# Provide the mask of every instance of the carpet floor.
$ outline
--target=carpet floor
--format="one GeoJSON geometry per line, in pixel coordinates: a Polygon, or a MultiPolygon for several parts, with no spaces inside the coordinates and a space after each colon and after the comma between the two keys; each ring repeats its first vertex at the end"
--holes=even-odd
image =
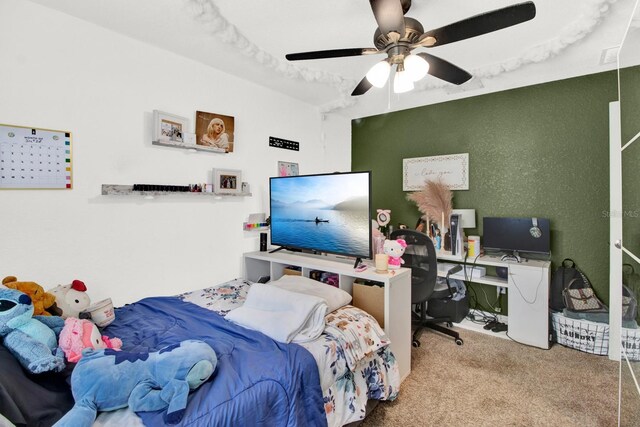
{"type": "Polygon", "coordinates": [[[619,364],[603,356],[595,356],[555,344],[550,350],[539,349],[468,330],[459,330],[465,342],[463,346],[457,346],[451,338],[426,330],[421,337],[421,347],[412,349],[412,371],[402,384],[398,398],[392,402],[381,402],[363,423],[363,427],[384,426],[611,426],[617,426],[619,364]]]}

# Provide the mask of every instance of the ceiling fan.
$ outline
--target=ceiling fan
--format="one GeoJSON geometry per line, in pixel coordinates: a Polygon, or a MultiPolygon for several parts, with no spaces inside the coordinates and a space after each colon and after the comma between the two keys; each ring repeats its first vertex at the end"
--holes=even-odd
{"type": "Polygon", "coordinates": [[[287,54],[286,59],[290,61],[345,57],[386,53],[387,58],[374,65],[353,91],[351,95],[356,96],[366,93],[372,86],[383,87],[388,79],[392,65],[396,66],[394,81],[394,93],[406,92],[413,89],[414,83],[428,74],[448,82],[459,85],[469,80],[472,76],[468,72],[445,60],[425,52],[414,54],[410,53],[415,49],[436,47],[474,37],[512,26],[533,19],[537,13],[533,1],[528,1],[481,14],[435,29],[425,32],[421,23],[415,19],[404,16],[411,6],[411,0],[370,0],[370,4],[378,26],[374,34],[374,48],[348,48],[287,54]]]}

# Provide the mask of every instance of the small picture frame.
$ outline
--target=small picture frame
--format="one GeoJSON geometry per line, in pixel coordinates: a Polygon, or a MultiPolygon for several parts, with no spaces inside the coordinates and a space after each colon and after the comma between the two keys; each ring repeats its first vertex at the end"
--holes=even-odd
{"type": "Polygon", "coordinates": [[[219,194],[240,194],[242,191],[242,170],[218,169],[213,169],[213,192],[219,194]]]}
{"type": "Polygon", "coordinates": [[[299,167],[298,163],[286,162],[282,161],[278,161],[278,177],[295,176],[299,176],[299,167]]]}
{"type": "Polygon", "coordinates": [[[153,141],[181,143],[184,143],[184,135],[188,130],[189,120],[183,117],[164,112],[157,110],[153,110],[153,117],[154,124],[153,131],[153,141]]]}

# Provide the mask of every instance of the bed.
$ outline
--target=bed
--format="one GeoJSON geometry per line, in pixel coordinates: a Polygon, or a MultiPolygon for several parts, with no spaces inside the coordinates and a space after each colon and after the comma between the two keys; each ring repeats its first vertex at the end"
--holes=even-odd
{"type": "MultiPolygon", "coordinates": [[[[242,279],[237,279],[219,285],[170,297],[147,298],[116,310],[116,321],[102,332],[108,336],[122,338],[126,351],[153,351],[185,339],[199,339],[205,341],[217,352],[218,364],[214,377],[190,395],[186,411],[179,425],[190,426],[225,425],[276,425],[280,426],[315,425],[342,426],[365,418],[368,400],[392,400],[396,398],[400,382],[397,363],[388,346],[388,340],[375,320],[363,311],[348,305],[326,315],[326,327],[320,337],[312,341],[298,344],[287,344],[274,341],[262,333],[244,328],[226,320],[224,316],[232,310],[242,306],[253,283],[242,279]]],[[[100,413],[95,426],[148,425],[162,425],[163,411],[138,413],[123,409],[117,411],[100,413]]]]}

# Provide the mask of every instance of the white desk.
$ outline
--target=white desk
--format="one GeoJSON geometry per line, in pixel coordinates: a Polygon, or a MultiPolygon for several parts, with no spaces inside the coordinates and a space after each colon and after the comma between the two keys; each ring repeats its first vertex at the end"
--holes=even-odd
{"type": "Polygon", "coordinates": [[[402,268],[393,273],[379,274],[372,267],[363,272],[355,272],[353,268],[353,260],[340,259],[336,257],[288,252],[284,250],[276,253],[260,252],[244,253],[244,260],[245,278],[252,281],[257,281],[260,276],[270,276],[272,280],[276,280],[283,276],[285,267],[290,266],[300,267],[303,276],[309,277],[311,270],[319,270],[338,274],[339,280],[339,287],[352,295],[353,284],[356,279],[376,281],[384,284],[384,329],[391,342],[391,348],[398,362],[400,375],[403,381],[409,374],[411,366],[411,281],[410,269],[402,268]]]}
{"type": "MultiPolygon", "coordinates": [[[[472,282],[507,288],[508,306],[508,333],[510,337],[519,342],[545,349],[549,349],[549,305],[550,261],[528,260],[523,258],[521,263],[513,261],[501,261],[498,256],[483,256],[475,260],[475,265],[482,266],[508,267],[508,278],[504,279],[496,276],[486,276],[472,279],[468,274],[468,280],[472,282]]],[[[437,259],[451,263],[462,263],[459,258],[442,256],[437,259]]],[[[465,280],[464,270],[449,277],[454,279],[465,280]]],[[[439,263],[438,276],[445,277],[447,272],[439,263]]],[[[474,259],[467,259],[466,266],[474,266],[474,259]]]]}

